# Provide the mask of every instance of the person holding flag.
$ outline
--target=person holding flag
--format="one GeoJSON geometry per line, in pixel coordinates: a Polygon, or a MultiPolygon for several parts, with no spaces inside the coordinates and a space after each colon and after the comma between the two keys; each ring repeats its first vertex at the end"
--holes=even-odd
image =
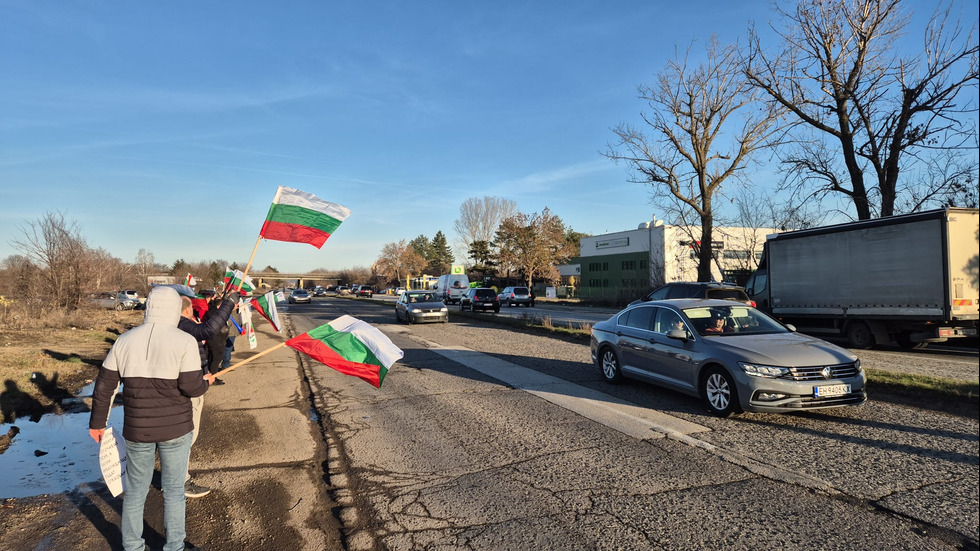
{"type": "MultiPolygon", "coordinates": [[[[230,297],[223,298],[216,308],[208,309],[213,313],[202,323],[196,319],[192,302],[188,297],[181,297],[181,309],[179,315],[178,328],[192,337],[196,342],[198,349],[199,368],[207,379],[212,383],[218,378],[208,372],[209,358],[208,349],[204,346],[209,339],[217,338],[221,331],[226,325],[232,311],[239,302],[240,297],[239,293],[231,293],[230,297]]],[[[204,399],[203,395],[191,400],[192,409],[193,432],[191,446],[196,441],[200,432],[200,422],[204,399]]],[[[210,492],[210,488],[199,485],[192,481],[188,470],[185,470],[185,496],[193,498],[202,497],[210,492]]]]}

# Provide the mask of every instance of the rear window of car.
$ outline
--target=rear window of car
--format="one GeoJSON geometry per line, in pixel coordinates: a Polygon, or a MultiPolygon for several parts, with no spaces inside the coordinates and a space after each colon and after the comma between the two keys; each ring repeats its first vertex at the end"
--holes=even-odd
{"type": "Polygon", "coordinates": [[[529,294],[528,288],[524,287],[514,287],[513,289],[513,293],[516,294],[520,295],[529,294]]]}
{"type": "Polygon", "coordinates": [[[480,289],[475,292],[475,295],[481,297],[481,298],[494,297],[496,296],[492,289],[480,289]]]}
{"type": "Polygon", "coordinates": [[[747,295],[742,291],[738,289],[709,289],[706,293],[706,298],[736,300],[748,300],[747,295]]]}

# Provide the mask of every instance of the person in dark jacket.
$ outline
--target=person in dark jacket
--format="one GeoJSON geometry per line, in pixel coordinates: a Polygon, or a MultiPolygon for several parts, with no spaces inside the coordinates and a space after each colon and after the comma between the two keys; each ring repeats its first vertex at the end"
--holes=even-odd
{"type": "MultiPolygon", "coordinates": [[[[240,299],[239,295],[234,294],[222,300],[215,308],[209,308],[210,313],[202,323],[196,319],[192,300],[186,297],[181,297],[181,314],[178,323],[178,328],[193,337],[197,343],[202,373],[212,382],[216,380],[214,376],[208,372],[209,358],[208,341],[220,338],[221,329],[226,326],[229,316],[240,299]]],[[[204,397],[200,396],[191,400],[193,413],[193,426],[192,447],[199,435],[201,414],[203,409],[204,397]]],[[[210,488],[198,484],[191,480],[189,470],[185,478],[185,496],[193,498],[202,497],[210,492],[210,488]]]]}
{"type": "Polygon", "coordinates": [[[94,386],[89,427],[90,436],[98,443],[102,441],[112,400],[121,382],[124,410],[123,438],[128,455],[125,492],[121,517],[122,544],[126,551],[144,550],[145,542],[142,536],[145,501],[154,472],[155,456],[159,451],[164,505],[165,551],[185,549],[185,512],[186,498],[182,490],[193,437],[193,415],[190,398],[203,396],[210,386],[200,369],[200,358],[195,339],[177,327],[181,306],[180,297],[173,288],[159,287],[148,293],[144,323],[118,336],[101,366],[94,386]]]}

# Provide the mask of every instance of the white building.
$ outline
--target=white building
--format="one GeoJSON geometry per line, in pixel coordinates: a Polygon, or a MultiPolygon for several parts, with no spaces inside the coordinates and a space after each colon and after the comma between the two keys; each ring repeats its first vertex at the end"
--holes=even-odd
{"type": "MultiPolygon", "coordinates": [[[[697,280],[697,251],[700,241],[700,227],[667,226],[661,221],[640,223],[637,229],[584,238],[580,241],[580,256],[561,269],[562,276],[574,274],[579,297],[615,300],[634,299],[667,282],[697,280]]],[[[771,228],[762,229],[730,227],[713,227],[713,261],[711,269],[713,280],[743,282],[757,266],[767,234],[775,233],[771,228]]]]}

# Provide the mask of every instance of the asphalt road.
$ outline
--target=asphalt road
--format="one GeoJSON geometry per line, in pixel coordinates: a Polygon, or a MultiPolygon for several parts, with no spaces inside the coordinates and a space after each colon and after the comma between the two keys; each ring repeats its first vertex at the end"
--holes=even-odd
{"type": "MultiPolygon", "coordinates": [[[[828,548],[977,549],[980,526],[978,507],[978,419],[871,398],[864,406],[795,414],[745,414],[725,420],[708,416],[696,399],[640,383],[607,386],[589,360],[588,344],[523,333],[459,316],[447,325],[395,325],[392,308],[365,301],[319,298],[312,304],[287,308],[294,332],[300,333],[346,313],[376,325],[406,352],[379,389],[304,359],[315,406],[328,430],[329,477],[349,549],[649,549],[653,548],[796,549],[828,548]]],[[[909,364],[928,363],[929,355],[917,354],[909,364]]]]}

